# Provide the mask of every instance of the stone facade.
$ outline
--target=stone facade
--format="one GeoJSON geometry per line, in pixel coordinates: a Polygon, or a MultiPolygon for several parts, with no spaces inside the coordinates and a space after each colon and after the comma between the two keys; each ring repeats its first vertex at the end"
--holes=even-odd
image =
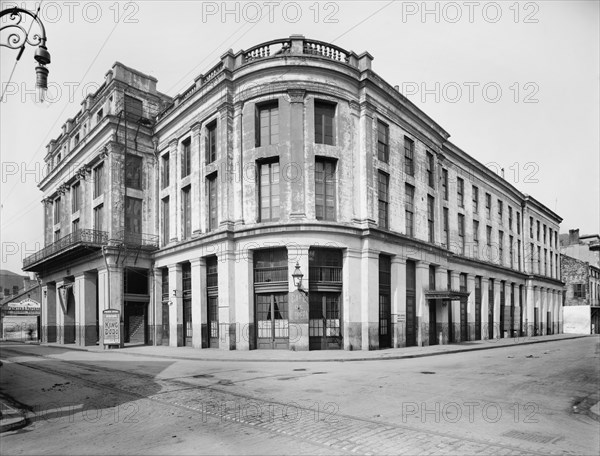
{"type": "MultiPolygon", "coordinates": [[[[139,311],[143,315],[146,343],[243,350],[260,348],[364,350],[562,332],[560,265],[558,243],[560,217],[531,196],[525,195],[449,141],[449,134],[373,71],[371,54],[358,55],[329,44],[294,36],[235,53],[228,51],[215,66],[153,117],[151,131],[144,125],[117,141],[109,134],[91,150],[89,161],[104,159],[112,173],[106,189],[108,243],[91,256],[85,256],[75,276],[76,317],[99,309],[98,326],[107,302],[122,311],[124,343],[139,311]],[[158,237],[158,248],[152,251],[134,248],[114,235],[124,227],[123,196],[131,194],[143,201],[142,232],[158,237]],[[143,187],[135,192],[122,184],[123,156],[132,150],[144,159],[143,187]],[[147,294],[125,293],[123,282],[136,267],[147,271],[147,294]],[[301,286],[295,285],[291,274],[302,272],[301,286]],[[92,154],[103,146],[108,150],[100,159],[92,154]]],[[[66,272],[61,263],[41,275],[55,303],[46,303],[47,309],[57,309],[57,289],[66,272]]],[[[145,84],[149,107],[168,99],[157,92],[151,78],[135,73],[145,84]]],[[[57,312],[48,310],[45,326],[63,328],[57,312]]],[[[60,179],[47,179],[41,186],[50,197],[60,179]]],[[[57,226],[46,224],[46,243],[57,226]]],[[[120,134],[118,120],[113,112],[113,134],[120,134]]],[[[45,258],[29,269],[48,268],[45,258]]],[[[85,191],[86,204],[100,204],[85,191]]],[[[51,143],[48,161],[53,159],[57,145],[51,143]]],[[[46,209],[46,220],[51,220],[52,210],[46,209]]]]}

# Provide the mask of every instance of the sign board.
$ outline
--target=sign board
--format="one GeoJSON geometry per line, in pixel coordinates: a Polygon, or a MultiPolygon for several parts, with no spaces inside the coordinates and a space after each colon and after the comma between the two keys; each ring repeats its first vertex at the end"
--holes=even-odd
{"type": "Polygon", "coordinates": [[[40,315],[41,311],[41,304],[31,299],[28,298],[20,302],[11,302],[2,307],[2,313],[8,315],[40,315]]]}
{"type": "Polygon", "coordinates": [[[402,313],[397,315],[397,322],[402,323],[406,322],[406,314],[404,313],[402,313]]]}
{"type": "Polygon", "coordinates": [[[103,341],[104,345],[120,345],[121,338],[120,335],[120,311],[116,309],[108,309],[103,311],[103,341]]]}

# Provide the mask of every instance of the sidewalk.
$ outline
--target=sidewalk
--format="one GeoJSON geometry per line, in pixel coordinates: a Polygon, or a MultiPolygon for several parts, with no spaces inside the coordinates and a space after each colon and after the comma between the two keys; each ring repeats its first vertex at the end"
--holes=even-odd
{"type": "Polygon", "coordinates": [[[2,433],[24,427],[27,423],[26,415],[26,411],[14,406],[8,398],[3,395],[0,395],[0,433],[2,433]]]}

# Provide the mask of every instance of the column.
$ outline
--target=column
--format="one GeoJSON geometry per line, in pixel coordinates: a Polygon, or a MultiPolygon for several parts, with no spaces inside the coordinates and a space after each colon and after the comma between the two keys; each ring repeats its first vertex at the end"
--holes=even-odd
{"type": "Polygon", "coordinates": [[[219,293],[218,297],[219,309],[219,349],[226,350],[235,350],[236,348],[235,306],[235,252],[232,245],[227,245],[217,254],[218,262],[218,287],[219,293]]]}
{"type": "Polygon", "coordinates": [[[362,252],[360,269],[361,285],[361,313],[362,335],[362,350],[371,350],[379,348],[379,302],[378,287],[379,283],[378,270],[379,252],[371,250],[366,247],[362,252]]]}
{"type": "Polygon", "coordinates": [[[469,294],[467,305],[467,320],[468,340],[472,341],[475,340],[475,276],[469,273],[467,276],[467,290],[469,294]]]}
{"type": "Polygon", "coordinates": [[[417,346],[424,346],[429,345],[429,338],[428,325],[429,319],[427,299],[424,292],[429,288],[429,264],[422,261],[419,261],[416,265],[416,317],[417,323],[416,327],[417,335],[417,346]]]}
{"type": "Polygon", "coordinates": [[[500,320],[501,322],[500,315],[501,289],[505,285],[502,281],[498,279],[495,280],[494,295],[494,310],[493,315],[494,319],[493,323],[493,333],[494,339],[500,339],[501,335],[500,320]]]}
{"type": "Polygon", "coordinates": [[[75,314],[76,344],[82,346],[95,345],[97,340],[96,321],[96,275],[91,272],[85,272],[75,277],[75,282],[73,288],[76,310],[75,314]]]}
{"type": "MultiPolygon", "coordinates": [[[[282,170],[287,165],[295,163],[297,166],[290,168],[298,170],[298,164],[302,164],[306,163],[304,141],[305,132],[304,109],[304,103],[305,91],[300,89],[290,89],[288,92],[290,103],[290,122],[289,126],[290,136],[290,147],[289,162],[282,157],[287,163],[282,163],[282,170]]],[[[306,172],[307,168],[305,166],[300,176],[295,179],[284,179],[286,190],[291,197],[291,206],[289,212],[291,219],[298,218],[302,219],[306,217],[305,201],[305,185],[306,181],[309,177],[306,172]]]]}
{"type": "MultiPolygon", "coordinates": [[[[436,302],[436,317],[439,329],[436,329],[436,334],[439,344],[448,344],[448,304],[444,305],[443,302],[449,302],[447,301],[436,302]]],[[[447,269],[438,266],[435,273],[436,277],[436,290],[442,291],[447,290],[447,269]]]]}
{"type": "Polygon", "coordinates": [[[202,348],[208,346],[202,343],[207,340],[208,334],[207,321],[208,317],[206,283],[206,262],[204,258],[197,258],[190,260],[191,268],[192,307],[192,348],[202,348]]]}
{"type": "MultiPolygon", "coordinates": [[[[163,268],[153,268],[151,274],[151,278],[153,285],[150,290],[154,290],[150,302],[153,303],[151,314],[153,314],[153,325],[150,330],[151,334],[153,334],[153,345],[162,345],[163,332],[162,329],[163,320],[162,315],[162,274],[163,268]]],[[[168,290],[164,291],[168,293],[168,290]]]]}
{"type": "Polygon", "coordinates": [[[489,340],[489,277],[482,277],[481,290],[481,307],[482,319],[481,328],[482,340],[489,340]]]}
{"type": "Polygon", "coordinates": [[[64,291],[64,281],[56,282],[56,299],[57,305],[55,306],[56,310],[56,342],[60,344],[65,344],[64,330],[65,320],[65,316],[67,305],[66,298],[67,300],[66,294],[64,291]]]}
{"type": "Polygon", "coordinates": [[[48,283],[42,287],[42,341],[45,343],[49,343],[56,342],[56,286],[54,283],[48,283]]]}
{"type": "Polygon", "coordinates": [[[174,347],[183,346],[183,294],[182,271],[182,265],[178,263],[179,264],[172,264],[168,266],[169,274],[169,286],[171,289],[169,293],[170,297],[169,320],[169,331],[170,335],[169,340],[169,345],[174,347]]]}
{"type": "Polygon", "coordinates": [[[547,308],[547,303],[546,288],[540,286],[539,291],[539,315],[540,315],[539,319],[540,335],[546,335],[547,325],[547,320],[546,316],[547,308]]]}
{"type": "Polygon", "coordinates": [[[343,303],[342,313],[343,323],[343,341],[345,350],[359,350],[363,347],[362,340],[362,281],[367,279],[361,277],[362,254],[360,250],[348,248],[343,252],[343,291],[342,295],[343,303]]]}
{"type": "Polygon", "coordinates": [[[535,294],[535,289],[533,285],[531,280],[528,280],[525,288],[526,298],[524,316],[525,314],[525,330],[526,336],[530,337],[535,335],[534,320],[535,294]]]}
{"type": "Polygon", "coordinates": [[[309,247],[295,244],[293,247],[288,247],[288,286],[289,334],[289,345],[290,349],[300,351],[309,351],[309,297],[308,293],[309,287],[309,247]],[[302,273],[304,274],[300,290],[295,286],[292,277],[297,265],[298,264],[302,273]]]}
{"type": "Polygon", "coordinates": [[[558,333],[561,334],[563,333],[563,293],[562,289],[557,291],[557,295],[558,319],[558,333]]]}
{"type": "Polygon", "coordinates": [[[514,315],[514,322],[512,330],[515,337],[520,337],[519,329],[520,323],[520,309],[521,305],[520,298],[520,287],[518,283],[514,283],[514,310],[513,308],[514,315]]]}
{"type": "Polygon", "coordinates": [[[391,258],[391,288],[392,326],[393,330],[392,337],[392,347],[398,348],[406,346],[406,259],[396,255],[391,258]]]}
{"type": "Polygon", "coordinates": [[[236,319],[240,332],[235,350],[251,350],[256,348],[256,342],[255,319],[254,306],[253,251],[246,248],[244,244],[240,242],[236,254],[235,270],[236,284],[235,309],[236,319]]]}
{"type": "MultiPolygon", "coordinates": [[[[463,340],[463,336],[460,330],[460,300],[452,300],[448,305],[451,306],[452,318],[452,329],[454,337],[454,342],[459,342],[463,340]]],[[[460,290],[460,273],[457,271],[451,271],[451,290],[460,290]]]]}

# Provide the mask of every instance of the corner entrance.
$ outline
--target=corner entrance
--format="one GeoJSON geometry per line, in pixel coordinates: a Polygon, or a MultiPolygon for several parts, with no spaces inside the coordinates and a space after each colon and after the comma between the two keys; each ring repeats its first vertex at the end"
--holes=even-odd
{"type": "Polygon", "coordinates": [[[270,294],[256,294],[256,301],[257,337],[257,345],[259,349],[288,349],[289,343],[288,304],[288,298],[287,293],[272,293],[270,294]]]}
{"type": "Polygon", "coordinates": [[[147,303],[125,301],[125,307],[124,322],[125,338],[124,343],[139,344],[141,345],[146,344],[147,339],[146,335],[147,325],[147,303]]]}
{"type": "Polygon", "coordinates": [[[330,349],[342,349],[341,324],[340,293],[330,292],[311,292],[309,299],[309,350],[330,349]]]}

